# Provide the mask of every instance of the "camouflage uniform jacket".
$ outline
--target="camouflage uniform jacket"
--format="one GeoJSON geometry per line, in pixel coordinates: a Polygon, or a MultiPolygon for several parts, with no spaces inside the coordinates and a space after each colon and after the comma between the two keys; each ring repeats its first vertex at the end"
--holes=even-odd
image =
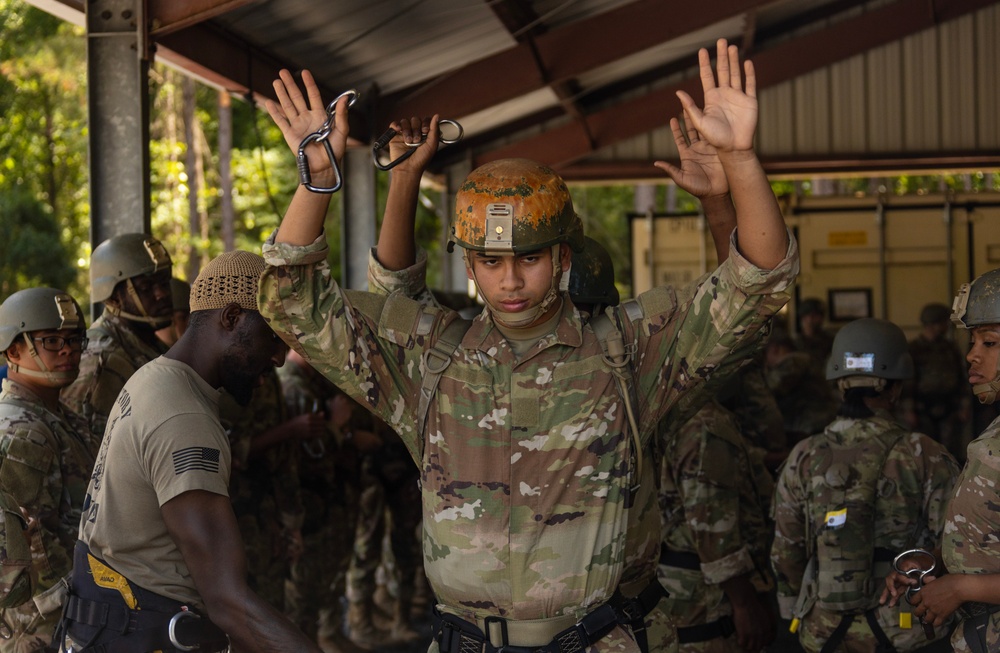
{"type": "Polygon", "coordinates": [[[694,553],[700,561],[700,571],[661,565],[660,578],[670,595],[666,600],[680,625],[709,622],[732,611],[719,584],[745,573],[760,593],[773,588],[767,549],[771,531],[767,509],[773,479],[754,456],[733,415],[715,400],[711,400],[666,443],[661,469],[660,506],[663,513],[662,538],[664,549],[676,553],[694,553]]]}
{"type": "MultiPolygon", "coordinates": [[[[518,360],[486,312],[476,319],[453,355],[430,405],[424,437],[419,437],[415,411],[422,380],[423,356],[456,313],[426,307],[395,292],[387,297],[339,289],[330,274],[323,235],[307,247],[268,243],[263,250],[268,266],[261,280],[261,311],[278,333],[326,376],[397,431],[421,468],[424,503],[425,570],[440,602],[465,618],[499,615],[514,620],[581,614],[610,598],[621,578],[625,549],[624,529],[631,447],[619,396],[593,330],[582,325],[572,303],[566,300],[557,329],[518,360]]],[[[678,289],[660,287],[637,298],[644,314],[633,323],[621,308],[613,311],[636,348],[635,361],[642,440],[648,442],[659,418],[683,402],[682,397],[727,363],[734,367],[755,349],[768,319],[788,300],[788,289],[797,271],[797,250],[792,239],[786,259],[773,271],[760,271],[737,253],[699,285],[678,289]]]]}
{"type": "MultiPolygon", "coordinates": [[[[917,547],[933,550],[938,544],[944,524],[945,512],[958,471],[957,462],[941,445],[920,433],[909,433],[896,443],[888,455],[878,483],[874,527],[875,547],[899,552],[917,547]]],[[[873,417],[862,419],[837,418],[820,434],[799,442],[792,450],[778,480],[773,508],[775,523],[775,535],[770,558],[776,573],[779,605],[783,618],[790,618],[800,590],[807,561],[815,547],[813,540],[824,524],[807,522],[808,504],[826,482],[824,478],[804,478],[804,471],[810,469],[815,440],[821,437],[836,438],[845,443],[862,442],[888,430],[903,428],[887,413],[879,410],[873,417]]],[[[876,592],[880,592],[884,584],[876,583],[876,592]]]]}
{"type": "Polygon", "coordinates": [[[0,490],[7,492],[33,516],[38,516],[40,541],[32,544],[33,564],[38,573],[37,593],[45,591],[70,572],[83,504],[95,460],[90,451],[85,422],[66,408],[55,414],[48,410],[37,396],[24,386],[5,378],[0,396],[0,490]]]}
{"type": "MultiPolygon", "coordinates": [[[[1000,476],[1000,463],[997,452],[1000,447],[1000,417],[991,423],[982,434],[969,445],[967,451],[967,462],[958,480],[948,508],[942,540],[942,559],[949,572],[969,574],[1000,574],[1000,530],[998,526],[997,507],[1000,503],[1000,486],[997,481],[1000,476]]],[[[1000,612],[993,612],[986,625],[985,639],[988,651],[1000,650],[1000,612]]],[[[959,623],[951,638],[955,651],[971,651],[963,636],[963,624],[959,623]]]]}
{"type": "MultiPolygon", "coordinates": [[[[638,489],[628,512],[628,520],[626,528],[625,559],[620,584],[623,595],[630,598],[636,597],[657,575],[656,554],[660,546],[660,509],[657,498],[659,463],[663,448],[651,442],[644,450],[644,463],[638,489]]],[[[426,252],[418,247],[415,264],[403,270],[395,271],[387,269],[378,261],[374,247],[369,258],[368,275],[369,289],[376,294],[387,295],[397,291],[425,306],[442,307],[426,286],[426,252]]],[[[671,627],[660,633],[665,639],[661,644],[672,641],[673,631],[671,627]]],[[[648,633],[651,638],[658,632],[652,628],[648,628],[648,633]]],[[[650,646],[653,650],[657,644],[650,638],[650,646]]]]}
{"type": "Polygon", "coordinates": [[[69,408],[86,419],[89,427],[92,451],[95,457],[100,447],[110,411],[126,381],[141,367],[166,351],[167,347],[163,345],[152,347],[137,337],[124,320],[106,312],[95,321],[87,332],[90,341],[81,358],[79,375],[73,383],[62,390],[61,397],[69,408]]]}
{"type": "Polygon", "coordinates": [[[789,445],[803,437],[821,432],[825,426],[833,420],[837,411],[837,404],[832,390],[823,377],[811,367],[811,360],[806,352],[793,352],[784,357],[777,365],[766,369],[765,376],[769,387],[773,393],[784,419],[786,435],[792,440],[789,445]]]}

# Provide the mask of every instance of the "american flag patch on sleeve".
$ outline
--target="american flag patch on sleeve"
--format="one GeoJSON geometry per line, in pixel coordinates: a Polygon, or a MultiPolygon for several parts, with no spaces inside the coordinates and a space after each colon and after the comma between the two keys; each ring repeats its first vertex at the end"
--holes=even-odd
{"type": "Polygon", "coordinates": [[[220,462],[220,450],[206,447],[188,447],[172,453],[175,476],[190,471],[204,471],[218,473],[220,462]]]}

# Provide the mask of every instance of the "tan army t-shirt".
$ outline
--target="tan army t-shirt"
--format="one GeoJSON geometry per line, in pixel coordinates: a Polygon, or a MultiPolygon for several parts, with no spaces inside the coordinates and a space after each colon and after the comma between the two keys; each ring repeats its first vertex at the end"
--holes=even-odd
{"type": "Polygon", "coordinates": [[[230,445],[218,418],[219,392],[185,364],[162,356],[143,366],[126,384],[111,411],[84,507],[79,537],[90,549],[91,553],[125,576],[129,581],[158,594],[204,609],[180,549],[169,535],[159,507],[186,491],[203,490],[227,496],[231,467],[230,445]]]}

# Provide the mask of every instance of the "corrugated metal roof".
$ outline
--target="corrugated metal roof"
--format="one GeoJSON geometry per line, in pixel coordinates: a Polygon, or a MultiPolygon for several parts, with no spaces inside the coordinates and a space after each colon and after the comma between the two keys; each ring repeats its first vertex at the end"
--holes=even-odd
{"type": "MultiPolygon", "coordinates": [[[[169,7],[212,15],[206,20],[155,33],[159,54],[236,93],[268,94],[276,67],[309,68],[329,94],[354,87],[365,93],[367,124],[351,134],[370,141],[392,117],[437,111],[466,125],[466,140],[438,156],[442,166],[458,161],[478,163],[496,156],[529,155],[557,166],[570,178],[633,176],[657,159],[676,156],[666,122],[678,109],[675,88],[697,89],[696,50],[724,36],[750,50],[759,67],[761,116],[758,147],[775,170],[814,171],[910,159],[918,166],[948,161],[1000,166],[1000,0],[716,0],[693,7],[660,0],[336,0],[178,0],[169,7]]],[[[37,4],[82,10],[82,0],[32,0],[37,4]]]]}

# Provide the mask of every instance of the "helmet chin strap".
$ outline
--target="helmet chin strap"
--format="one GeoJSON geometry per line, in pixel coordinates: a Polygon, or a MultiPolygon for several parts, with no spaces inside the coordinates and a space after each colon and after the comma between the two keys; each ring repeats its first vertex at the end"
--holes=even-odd
{"type": "Polygon", "coordinates": [[[123,318],[130,321],[142,323],[150,325],[157,330],[169,326],[172,320],[172,315],[161,317],[153,317],[149,315],[130,278],[126,280],[126,286],[128,294],[134,304],[140,311],[142,315],[136,315],[123,311],[120,306],[107,305],[107,309],[112,315],[123,318]]]}
{"type": "Polygon", "coordinates": [[[29,353],[36,363],[40,370],[28,370],[10,360],[8,364],[10,371],[33,378],[41,379],[48,382],[51,387],[63,387],[73,382],[79,376],[79,369],[62,371],[50,371],[40,357],[34,345],[34,343],[27,332],[22,334],[27,345],[29,353]]]}
{"type": "Polygon", "coordinates": [[[998,393],[1000,393],[1000,357],[998,357],[997,366],[997,373],[991,382],[983,384],[977,384],[973,386],[972,390],[974,394],[982,404],[993,404],[997,399],[998,393]]]}
{"type": "Polygon", "coordinates": [[[560,244],[551,246],[552,270],[552,275],[549,288],[540,304],[522,311],[512,312],[502,311],[491,303],[480,286],[470,255],[471,250],[466,250],[466,263],[471,273],[475,284],[494,320],[501,325],[508,328],[523,328],[530,325],[543,315],[560,299],[559,284],[561,267],[559,258],[560,244]]]}

